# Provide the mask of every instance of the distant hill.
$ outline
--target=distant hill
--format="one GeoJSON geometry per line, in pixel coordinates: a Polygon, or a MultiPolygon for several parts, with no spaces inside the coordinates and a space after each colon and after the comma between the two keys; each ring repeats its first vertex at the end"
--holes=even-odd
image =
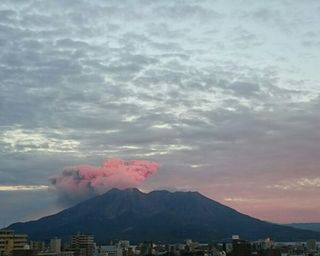
{"type": "Polygon", "coordinates": [[[320,223],[293,223],[285,225],[288,226],[301,229],[314,231],[319,232],[320,232],[320,223]]]}
{"type": "Polygon", "coordinates": [[[83,202],[75,206],[53,215],[42,218],[38,220],[24,223],[15,223],[8,227],[18,232],[27,233],[31,239],[47,240],[55,236],[65,238],[77,232],[93,233],[98,243],[105,243],[110,240],[124,239],[136,242],[146,240],[150,240],[166,242],[178,242],[188,238],[203,242],[228,240],[232,235],[237,234],[242,238],[251,240],[269,237],[276,240],[285,241],[303,240],[312,238],[320,239],[320,233],[302,230],[280,225],[273,224],[245,215],[206,197],[196,192],[179,192],[155,191],[148,193],[143,193],[136,189],[129,189],[123,190],[113,189],[106,193],[83,202]]]}

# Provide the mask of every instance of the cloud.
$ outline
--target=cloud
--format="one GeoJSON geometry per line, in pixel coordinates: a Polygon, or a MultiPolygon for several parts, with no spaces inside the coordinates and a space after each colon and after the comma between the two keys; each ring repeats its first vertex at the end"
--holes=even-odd
{"type": "Polygon", "coordinates": [[[45,185],[1,185],[0,188],[0,192],[3,191],[9,192],[10,191],[31,191],[44,190],[48,190],[49,188],[49,186],[45,185]]]}
{"type": "MultiPolygon", "coordinates": [[[[0,131],[0,185],[46,184],[48,177],[74,163],[100,163],[106,155],[111,158],[155,160],[161,164],[163,170],[140,186],[149,190],[159,187],[185,187],[202,192],[221,201],[225,198],[250,198],[250,192],[260,197],[266,194],[288,201],[283,192],[273,195],[272,189],[265,188],[266,184],[283,184],[279,181],[287,178],[316,177],[318,172],[320,146],[317,142],[320,135],[319,102],[319,51],[315,50],[320,41],[319,24],[319,1],[312,1],[306,5],[303,1],[252,1],[248,4],[229,1],[146,1],[142,0],[124,1],[57,1],[31,0],[24,3],[6,0],[0,2],[0,131]]],[[[256,215],[255,209],[248,207],[248,213],[256,215]]],[[[299,192],[306,196],[306,189],[299,192]]],[[[36,204],[37,200],[31,200],[30,204],[36,204]]]]}
{"type": "Polygon", "coordinates": [[[155,173],[159,167],[157,163],[143,160],[134,160],[126,161],[118,159],[113,159],[105,161],[101,166],[82,165],[69,167],[64,170],[60,176],[53,176],[48,179],[55,188],[62,201],[79,201],[97,195],[101,194],[113,188],[127,188],[136,187],[142,184],[146,178],[155,173]]]}
{"type": "Polygon", "coordinates": [[[11,151],[28,152],[32,151],[53,152],[75,152],[80,142],[72,140],[55,138],[59,133],[59,131],[55,131],[52,137],[48,137],[47,132],[41,129],[38,131],[33,129],[25,130],[17,128],[19,129],[10,129],[0,134],[0,140],[4,145],[5,150],[10,152],[11,151]]]}
{"type": "Polygon", "coordinates": [[[234,197],[228,197],[223,199],[225,200],[223,201],[230,202],[238,202],[242,203],[240,202],[252,203],[256,203],[258,200],[254,198],[250,198],[234,197]]]}
{"type": "Polygon", "coordinates": [[[318,177],[314,177],[316,178],[301,178],[293,180],[283,182],[278,184],[266,186],[270,189],[275,189],[287,191],[292,191],[292,190],[296,191],[307,190],[316,190],[320,189],[320,178],[318,177]]]}

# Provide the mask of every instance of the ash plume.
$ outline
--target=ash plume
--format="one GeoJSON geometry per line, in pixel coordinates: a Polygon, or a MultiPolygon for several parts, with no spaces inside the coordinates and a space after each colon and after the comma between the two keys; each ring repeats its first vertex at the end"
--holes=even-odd
{"type": "Polygon", "coordinates": [[[112,188],[118,188],[122,189],[127,188],[136,187],[142,184],[146,178],[155,173],[158,169],[159,165],[155,162],[143,160],[134,160],[126,161],[119,159],[112,159],[104,162],[101,166],[81,165],[68,167],[64,169],[61,175],[53,176],[48,179],[54,187],[59,197],[59,201],[63,203],[72,203],[87,199],[93,196],[105,193],[112,188]]]}

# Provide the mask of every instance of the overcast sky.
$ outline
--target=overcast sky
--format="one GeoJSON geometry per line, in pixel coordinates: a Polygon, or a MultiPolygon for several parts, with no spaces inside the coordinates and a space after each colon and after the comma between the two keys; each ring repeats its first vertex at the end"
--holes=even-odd
{"type": "Polygon", "coordinates": [[[266,220],[278,223],[320,221],[320,71],[320,2],[316,0],[261,0],[227,1],[129,0],[125,1],[91,0],[73,1],[57,0],[39,1],[1,0],[0,7],[0,227],[16,221],[29,220],[58,211],[62,206],[57,203],[57,197],[50,187],[48,177],[59,174],[66,166],[84,164],[99,165],[107,159],[117,158],[156,161],[160,166],[159,171],[139,187],[145,191],[156,189],[183,190],[196,190],[211,198],[247,214],[266,220]]]}

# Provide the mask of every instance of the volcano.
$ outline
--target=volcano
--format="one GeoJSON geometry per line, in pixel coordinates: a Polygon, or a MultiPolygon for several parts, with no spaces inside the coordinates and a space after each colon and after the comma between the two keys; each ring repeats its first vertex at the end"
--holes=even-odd
{"type": "Polygon", "coordinates": [[[27,233],[32,240],[45,240],[55,237],[67,238],[73,234],[80,232],[93,234],[97,243],[105,243],[111,240],[125,239],[134,242],[149,240],[165,242],[180,242],[187,238],[202,242],[225,241],[235,234],[244,239],[252,240],[269,237],[278,241],[297,241],[309,239],[320,239],[320,233],[270,223],[248,216],[204,196],[197,192],[181,192],[155,191],[144,193],[135,188],[122,190],[114,189],[64,210],[56,214],[33,221],[12,224],[8,228],[13,229],[19,233],[27,233]]]}

